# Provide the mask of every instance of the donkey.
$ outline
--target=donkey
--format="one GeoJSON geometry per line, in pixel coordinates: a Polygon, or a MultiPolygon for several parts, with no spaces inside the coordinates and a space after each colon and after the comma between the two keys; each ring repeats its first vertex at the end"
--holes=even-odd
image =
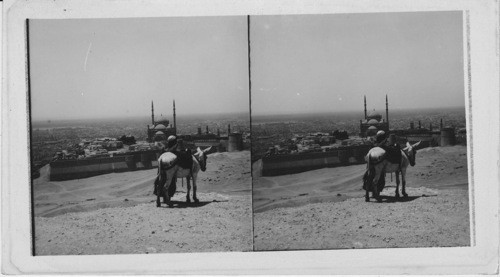
{"type": "MultiPolygon", "coordinates": [[[[396,179],[396,187],[395,196],[399,199],[399,186],[400,182],[399,177],[399,173],[401,173],[402,183],[402,193],[405,198],[408,196],[405,190],[406,186],[406,170],[408,165],[415,166],[416,148],[420,145],[420,141],[412,145],[407,142],[406,147],[401,150],[401,160],[399,164],[389,162],[386,158],[386,151],[379,147],[372,148],[368,153],[365,158],[367,162],[367,173],[364,177],[364,181],[370,183],[373,192],[372,194],[375,199],[380,202],[381,201],[379,187],[379,178],[385,178],[385,173],[395,173],[396,179]]],[[[365,201],[369,203],[369,187],[366,188],[365,201]]]]}
{"type": "Polygon", "coordinates": [[[193,179],[193,199],[195,203],[200,203],[196,195],[197,187],[196,181],[198,173],[201,169],[202,172],[206,171],[207,155],[211,149],[210,147],[202,151],[198,146],[196,154],[191,155],[192,164],[191,168],[184,168],[179,164],[179,160],[177,155],[171,152],[163,153],[158,159],[158,174],[155,183],[157,195],[157,202],[156,200],[157,207],[161,207],[160,198],[162,195],[165,203],[172,207],[170,199],[176,191],[168,188],[175,184],[175,178],[187,178],[187,189],[186,202],[191,203],[190,196],[190,180],[193,179]]]}

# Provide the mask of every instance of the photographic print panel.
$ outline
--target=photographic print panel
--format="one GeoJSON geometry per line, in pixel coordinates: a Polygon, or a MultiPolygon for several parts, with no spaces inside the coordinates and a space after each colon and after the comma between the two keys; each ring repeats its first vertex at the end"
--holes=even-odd
{"type": "Polygon", "coordinates": [[[254,250],[279,250],[470,246],[468,173],[463,46],[463,13],[457,12],[376,13],[362,14],[256,16],[251,18],[252,79],[252,135],[254,250]]]}
{"type": "Polygon", "coordinates": [[[247,18],[243,16],[197,17],[29,20],[30,95],[34,244],[34,255],[69,255],[243,251],[252,251],[251,196],[248,84],[247,18]]]}

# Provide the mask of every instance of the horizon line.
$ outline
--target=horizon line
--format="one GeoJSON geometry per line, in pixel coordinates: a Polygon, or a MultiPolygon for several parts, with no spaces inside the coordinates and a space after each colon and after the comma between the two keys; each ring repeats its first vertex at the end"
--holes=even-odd
{"type": "MultiPolygon", "coordinates": [[[[91,117],[84,117],[62,118],[54,118],[32,119],[31,122],[37,122],[58,121],[63,121],[86,120],[91,120],[114,119],[130,119],[151,118],[151,115],[132,115],[120,116],[115,115],[111,116],[91,117]]],[[[242,115],[246,112],[222,112],[220,113],[202,113],[180,114],[182,115],[176,114],[177,118],[181,117],[206,116],[234,115],[242,115]]],[[[168,115],[163,115],[164,117],[173,118],[173,114],[168,115]]]]}
{"type": "MultiPolygon", "coordinates": [[[[305,115],[322,114],[345,113],[363,113],[363,111],[355,110],[344,110],[340,111],[293,111],[295,112],[290,111],[275,113],[267,113],[257,114],[248,112],[230,112],[212,113],[206,114],[206,113],[176,114],[177,118],[182,117],[211,116],[238,115],[247,115],[252,117],[269,116],[305,115]]],[[[46,123],[49,121],[59,122],[60,121],[67,121],[90,120],[115,120],[138,119],[146,119],[151,116],[145,115],[130,115],[128,116],[110,116],[102,117],[60,118],[53,119],[49,118],[41,119],[31,119],[31,123],[46,123]]],[[[400,112],[402,111],[406,111],[431,110],[448,109],[466,109],[465,105],[463,106],[437,107],[423,108],[409,108],[411,109],[397,108],[389,109],[389,112],[394,111],[400,112]]],[[[173,120],[173,115],[168,115],[165,117],[171,117],[173,120]]]]}
{"type": "MultiPolygon", "coordinates": [[[[338,113],[351,113],[358,112],[362,113],[365,111],[361,110],[344,110],[340,111],[308,111],[296,112],[298,111],[292,112],[291,111],[276,113],[266,113],[258,114],[252,113],[252,117],[255,116],[271,116],[284,115],[282,116],[289,115],[310,115],[315,114],[338,113]]],[[[444,107],[412,108],[407,109],[403,108],[397,108],[389,109],[389,113],[391,113],[391,109],[393,111],[401,112],[399,111],[411,111],[428,110],[451,109],[462,109],[466,110],[465,104],[464,106],[454,106],[444,107]]],[[[385,111],[385,109],[381,110],[379,111],[385,111]]],[[[380,110],[374,109],[378,111],[380,110]]]]}

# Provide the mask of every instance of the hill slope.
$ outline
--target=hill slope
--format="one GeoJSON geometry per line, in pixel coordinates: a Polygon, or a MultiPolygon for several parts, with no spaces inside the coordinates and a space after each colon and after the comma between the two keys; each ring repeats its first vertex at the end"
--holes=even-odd
{"type": "Polygon", "coordinates": [[[232,251],[251,251],[252,245],[250,155],[248,151],[230,153],[216,153],[208,156],[207,171],[199,173],[198,192],[199,204],[185,204],[186,184],[178,181],[178,191],[173,198],[175,208],[166,208],[165,204],[157,209],[153,192],[153,181],[156,176],[156,169],[130,172],[108,174],[84,179],[59,182],[48,182],[47,169],[42,170],[42,176],[34,181],[35,213],[35,250],[37,255],[98,254],[177,252],[232,251]]]}
{"type": "MultiPolygon", "coordinates": [[[[419,150],[417,154],[417,165],[407,170],[407,191],[410,197],[406,199],[398,199],[394,197],[395,177],[392,182],[389,174],[386,178],[387,185],[382,194],[384,198],[383,203],[365,202],[361,179],[365,169],[365,165],[321,169],[297,174],[272,177],[254,177],[254,238],[256,250],[312,249],[399,247],[464,246],[470,245],[469,202],[466,147],[461,146],[430,148],[419,150]]],[[[258,172],[258,164],[254,164],[254,173],[258,172]]]]}

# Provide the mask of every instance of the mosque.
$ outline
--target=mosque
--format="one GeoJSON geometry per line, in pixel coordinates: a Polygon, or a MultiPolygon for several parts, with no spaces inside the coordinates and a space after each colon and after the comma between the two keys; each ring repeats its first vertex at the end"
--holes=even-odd
{"type": "Polygon", "coordinates": [[[165,142],[169,136],[174,135],[178,138],[179,149],[200,147],[205,148],[212,147],[218,152],[225,152],[242,151],[244,147],[243,138],[243,134],[238,132],[231,132],[231,128],[229,124],[227,134],[223,136],[218,128],[216,134],[209,132],[208,126],[206,126],[206,132],[202,133],[201,127],[198,127],[198,133],[194,134],[178,134],[176,122],[176,114],[175,99],[173,102],[173,125],[166,117],[160,116],[159,120],[155,120],[154,109],[154,102],[151,103],[151,125],[147,125],[147,134],[148,136],[147,141],[150,143],[160,142],[165,143],[165,142]]]}
{"type": "Polygon", "coordinates": [[[147,126],[148,142],[166,141],[170,135],[177,135],[176,120],[176,116],[175,99],[173,102],[173,126],[167,118],[162,115],[160,117],[158,120],[155,120],[154,111],[154,105],[152,100],[151,104],[151,110],[152,124],[147,126]]]}
{"type": "Polygon", "coordinates": [[[378,131],[382,130],[388,133],[389,131],[389,125],[388,102],[388,98],[386,94],[386,116],[383,120],[382,115],[374,110],[367,114],[367,109],[366,96],[364,96],[364,115],[365,119],[360,121],[360,137],[365,137],[374,136],[378,131]]]}
{"type": "Polygon", "coordinates": [[[403,144],[407,142],[407,141],[411,143],[421,142],[420,147],[429,147],[454,145],[458,142],[464,144],[466,141],[466,130],[462,130],[461,138],[458,141],[455,136],[455,127],[443,126],[443,120],[441,119],[440,127],[436,130],[433,129],[432,123],[429,124],[429,128],[424,128],[419,120],[417,128],[413,122],[410,122],[410,125],[408,129],[389,129],[388,98],[386,94],[386,117],[382,119],[382,115],[374,110],[367,114],[366,95],[364,98],[364,111],[365,119],[360,121],[360,137],[364,138],[374,136],[378,131],[382,130],[388,134],[392,134],[395,135],[399,142],[403,144]]]}

